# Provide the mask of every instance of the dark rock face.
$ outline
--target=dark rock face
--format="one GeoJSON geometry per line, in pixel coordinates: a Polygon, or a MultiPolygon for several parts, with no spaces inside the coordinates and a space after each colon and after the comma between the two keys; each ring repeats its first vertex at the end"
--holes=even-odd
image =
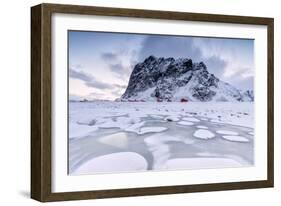
{"type": "Polygon", "coordinates": [[[243,93],[243,97],[245,101],[249,101],[253,102],[254,100],[254,91],[252,90],[248,90],[243,93]]]}
{"type": "Polygon", "coordinates": [[[208,72],[207,67],[203,62],[195,63],[190,59],[186,58],[179,59],[169,58],[157,58],[153,56],[149,56],[142,63],[138,63],[134,68],[131,74],[129,82],[126,91],[121,97],[121,101],[131,100],[142,101],[180,101],[183,99],[190,101],[253,101],[253,92],[248,91],[242,94],[240,91],[227,83],[221,81],[216,77],[208,72]]]}

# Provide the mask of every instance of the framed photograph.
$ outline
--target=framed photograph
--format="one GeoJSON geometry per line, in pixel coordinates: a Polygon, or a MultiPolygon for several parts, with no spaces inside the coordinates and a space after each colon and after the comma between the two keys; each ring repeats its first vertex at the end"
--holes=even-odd
{"type": "Polygon", "coordinates": [[[273,165],[274,146],[273,141],[273,93],[273,18],[268,18],[161,11],[50,4],[41,4],[31,8],[31,166],[31,197],[42,202],[147,195],[273,187],[274,172],[273,165]]]}

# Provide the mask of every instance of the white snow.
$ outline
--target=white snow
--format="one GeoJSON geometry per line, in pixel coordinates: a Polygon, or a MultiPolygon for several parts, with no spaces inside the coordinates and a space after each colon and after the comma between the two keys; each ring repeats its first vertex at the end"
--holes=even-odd
{"type": "Polygon", "coordinates": [[[192,139],[186,138],[182,141],[186,144],[189,145],[194,144],[195,141],[192,139]]]}
{"type": "Polygon", "coordinates": [[[204,169],[217,168],[236,167],[241,167],[242,165],[238,162],[232,159],[226,158],[217,158],[213,157],[209,158],[201,157],[197,157],[199,158],[177,158],[168,160],[163,167],[167,169],[204,169]]]}
{"type": "Polygon", "coordinates": [[[236,132],[231,131],[227,130],[218,130],[215,132],[219,134],[230,135],[238,135],[238,133],[236,132]]]}
{"type": "Polygon", "coordinates": [[[188,126],[194,125],[194,123],[192,122],[185,121],[181,121],[176,124],[188,126]]]}
{"type": "Polygon", "coordinates": [[[156,169],[157,169],[161,168],[163,164],[167,161],[171,154],[170,151],[169,147],[166,143],[170,141],[181,141],[181,139],[177,137],[169,136],[165,135],[155,134],[144,139],[144,141],[147,145],[149,150],[151,151],[153,156],[154,162],[153,168],[156,169]]]}
{"type": "Polygon", "coordinates": [[[195,126],[199,129],[208,129],[208,127],[201,125],[195,126]]]}
{"type": "Polygon", "coordinates": [[[109,135],[102,137],[99,138],[98,141],[104,144],[105,144],[115,147],[123,149],[121,148],[127,148],[128,146],[128,138],[126,133],[122,132],[118,133],[117,133],[109,135]]]}
{"type": "Polygon", "coordinates": [[[157,119],[163,119],[163,116],[159,115],[152,114],[148,115],[152,118],[157,119]]]}
{"type": "Polygon", "coordinates": [[[84,163],[75,170],[72,174],[74,175],[78,174],[79,175],[84,175],[91,174],[99,172],[119,172],[124,171],[122,172],[137,171],[142,171],[147,170],[147,162],[144,157],[134,152],[121,152],[119,153],[114,153],[96,157],[84,163]]]}
{"type": "Polygon", "coordinates": [[[162,132],[168,129],[165,127],[142,127],[138,133],[139,134],[153,133],[162,132]]]}
{"type": "Polygon", "coordinates": [[[226,135],[222,136],[223,138],[230,141],[241,142],[248,142],[250,141],[246,138],[242,136],[237,136],[226,135]]]}
{"type": "Polygon", "coordinates": [[[205,129],[198,129],[198,131],[197,129],[193,135],[194,137],[202,139],[210,139],[216,136],[210,131],[205,129]]]}
{"type": "Polygon", "coordinates": [[[138,134],[140,133],[141,127],[145,124],[144,120],[143,122],[136,123],[129,126],[124,129],[124,131],[130,132],[134,132],[138,134]]]}
{"type": "Polygon", "coordinates": [[[69,138],[82,138],[95,131],[99,129],[95,126],[92,126],[80,124],[72,122],[70,122],[69,127],[69,138]]]}
{"type": "Polygon", "coordinates": [[[88,124],[95,119],[96,122],[94,126],[107,127],[114,126],[122,129],[132,123],[130,121],[140,122],[142,117],[149,117],[162,119],[165,116],[171,116],[175,117],[186,116],[181,120],[186,121],[199,122],[201,119],[206,121],[210,118],[212,122],[217,122],[225,124],[229,124],[253,128],[254,126],[254,108],[253,103],[249,102],[210,102],[206,103],[202,102],[190,102],[186,103],[172,102],[103,102],[90,102],[86,103],[74,102],[70,103],[69,108],[70,123],[75,123],[79,122],[84,124],[88,124]],[[199,116],[187,117],[191,114],[196,114],[199,116]],[[112,121],[115,116],[116,122],[112,121]],[[246,113],[249,115],[240,115],[246,113]]]}
{"type": "Polygon", "coordinates": [[[200,120],[196,118],[192,117],[185,117],[183,118],[182,119],[182,120],[187,121],[196,122],[200,122],[200,120]]]}
{"type": "Polygon", "coordinates": [[[69,141],[69,156],[70,174],[92,174],[96,172],[103,171],[107,172],[134,171],[141,165],[147,169],[147,164],[143,157],[137,153],[138,149],[147,151],[150,155],[145,156],[148,161],[152,161],[152,169],[165,168],[166,162],[172,170],[173,165],[177,166],[181,163],[189,168],[193,168],[193,161],[199,161],[198,169],[205,167],[206,162],[213,162],[210,166],[214,168],[227,166],[229,161],[233,159],[243,165],[253,165],[253,141],[246,139],[250,136],[238,136],[245,132],[245,126],[249,135],[253,135],[254,123],[254,107],[252,102],[189,102],[185,103],[171,102],[122,102],[98,101],[96,102],[70,102],[69,107],[69,138],[78,138],[74,141],[69,141]],[[216,138],[211,141],[206,141],[204,147],[200,147],[200,139],[207,139],[214,138],[217,132],[221,133],[223,139],[216,138]],[[239,147],[240,144],[234,144],[232,149],[227,141],[244,142],[249,142],[243,145],[243,149],[239,147]],[[182,158],[187,160],[168,160],[175,157],[173,153],[179,151],[182,158]],[[98,142],[105,144],[100,150],[96,150],[95,146],[99,146],[98,142]],[[104,156],[95,157],[87,162],[88,158],[95,155],[100,155],[100,151],[104,156]],[[132,163],[128,166],[120,160],[127,160],[132,163]],[[118,155],[115,151],[123,151],[124,157],[118,155]],[[172,117],[174,122],[164,121],[168,117],[172,117]],[[188,158],[194,151],[194,160],[188,158]],[[229,157],[230,153],[240,158],[235,158],[229,157]],[[146,143],[139,146],[137,144],[142,141],[146,143]],[[128,151],[128,146],[130,150],[128,157],[125,157],[128,151]],[[207,156],[196,155],[201,152],[207,156]],[[237,125],[237,129],[232,129],[233,125],[237,125]],[[95,166],[91,166],[90,161],[93,161],[95,166]],[[82,166],[78,166],[82,161],[82,166]],[[219,122],[220,124],[210,122],[219,122]],[[210,155],[215,153],[219,155],[210,155]],[[84,164],[82,160],[87,161],[84,164]]]}
{"type": "Polygon", "coordinates": [[[247,134],[251,135],[254,135],[254,132],[250,132],[247,134]]]}

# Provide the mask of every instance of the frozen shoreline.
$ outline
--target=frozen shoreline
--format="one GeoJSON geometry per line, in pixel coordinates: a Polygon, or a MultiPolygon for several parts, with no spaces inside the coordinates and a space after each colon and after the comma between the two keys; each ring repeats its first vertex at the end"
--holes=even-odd
{"type": "MultiPolygon", "coordinates": [[[[253,137],[254,113],[254,108],[253,103],[245,102],[241,103],[217,102],[204,103],[200,102],[177,103],[173,102],[162,103],[148,102],[87,102],[83,103],[77,102],[69,102],[69,170],[71,175],[80,175],[79,171],[84,174],[91,174],[100,171],[108,172],[129,171],[134,170],[134,164],[140,168],[149,170],[181,168],[192,169],[233,167],[242,166],[248,166],[254,164],[253,154],[254,141],[253,137]],[[105,156],[107,164],[118,161],[118,157],[114,155],[121,152],[127,155],[127,161],[130,160],[130,168],[126,168],[125,163],[122,168],[114,168],[103,165],[109,170],[103,169],[99,165],[93,166],[89,166],[89,162],[95,162],[92,164],[100,164],[100,157],[105,156]],[[144,161],[140,162],[142,158],[133,158],[138,155],[144,158],[147,165],[144,165],[144,161]],[[201,158],[202,165],[195,162],[196,158],[201,158]],[[203,158],[201,154],[206,154],[203,158]],[[205,162],[210,159],[210,163],[205,162]],[[85,168],[90,168],[88,172],[85,168]]],[[[124,155],[120,156],[120,164],[125,160],[124,155]]]]}

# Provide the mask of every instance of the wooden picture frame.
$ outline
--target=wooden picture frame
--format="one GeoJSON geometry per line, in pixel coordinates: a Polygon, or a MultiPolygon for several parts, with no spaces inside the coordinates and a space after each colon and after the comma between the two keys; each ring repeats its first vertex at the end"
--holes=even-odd
{"type": "Polygon", "coordinates": [[[274,179],[274,142],[273,138],[274,132],[274,105],[273,70],[274,22],[272,18],[236,16],[208,14],[177,12],[113,8],[85,6],[71,5],[45,4],[41,4],[31,8],[31,198],[35,199],[42,202],[73,200],[102,198],[168,194],[213,191],[243,189],[273,187],[274,179]],[[209,22],[254,25],[262,25],[267,27],[267,105],[267,179],[254,181],[233,182],[209,184],[179,185],[152,187],[101,190],[70,192],[62,192],[56,193],[52,192],[52,143],[51,139],[52,131],[52,74],[51,33],[52,25],[51,18],[54,13],[58,13],[82,15],[91,15],[134,18],[158,19],[169,20],[177,20],[197,22],[209,22]]]}

